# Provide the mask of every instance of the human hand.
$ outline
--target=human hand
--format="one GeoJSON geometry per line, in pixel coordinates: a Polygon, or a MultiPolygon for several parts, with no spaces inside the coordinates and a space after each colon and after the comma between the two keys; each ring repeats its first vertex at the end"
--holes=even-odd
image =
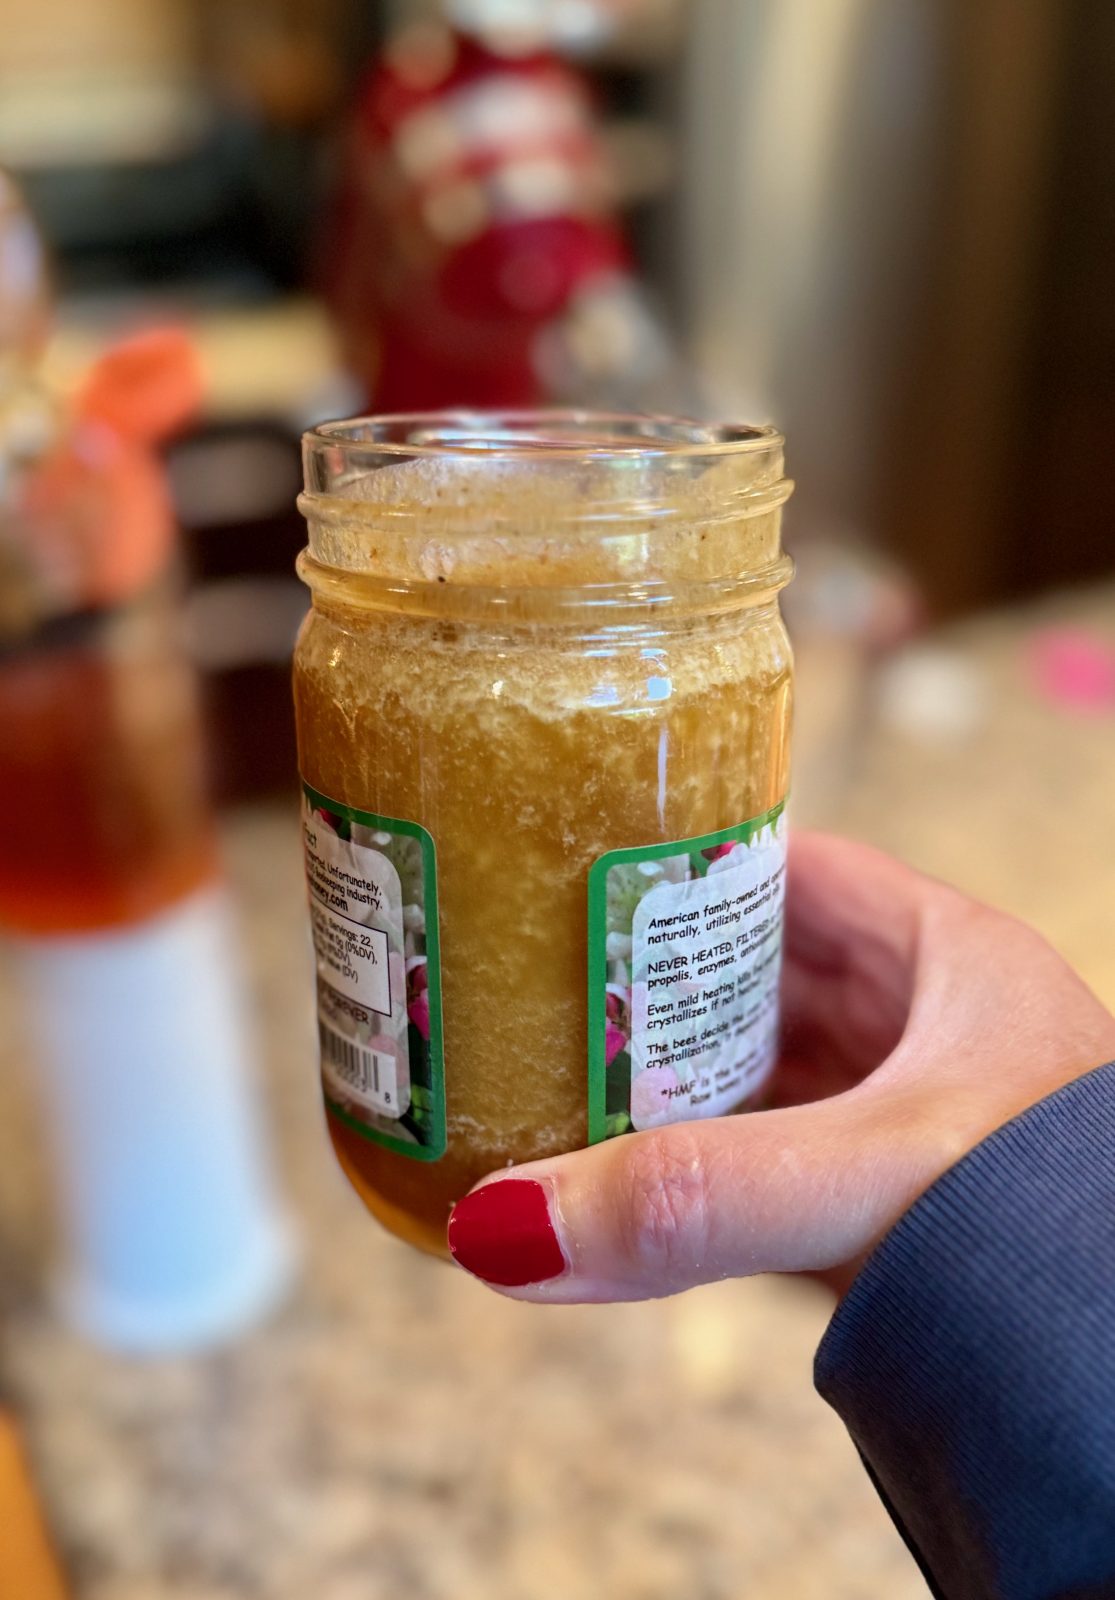
{"type": "Polygon", "coordinates": [[[667,1295],[702,1282],[768,1271],[822,1273],[839,1289],[848,1283],[869,1250],[936,1179],[993,1130],[1073,1078],[1115,1057],[1115,1020],[1049,945],[1028,927],[863,845],[803,832],[792,838],[784,951],[784,1033],[771,1110],[665,1126],[494,1174],[458,1203],[449,1222],[449,1246],[459,1263],[516,1298],[545,1302],[632,1300],[667,1295]]]}

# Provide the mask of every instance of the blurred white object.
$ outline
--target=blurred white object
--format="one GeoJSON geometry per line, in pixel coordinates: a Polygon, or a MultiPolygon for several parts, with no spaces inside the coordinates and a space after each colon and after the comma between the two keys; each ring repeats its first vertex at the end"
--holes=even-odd
{"type": "Polygon", "coordinates": [[[940,647],[922,646],[904,651],[885,666],[876,684],[876,705],[881,720],[888,728],[922,740],[944,743],[960,742],[974,737],[986,723],[989,713],[989,689],[983,672],[958,651],[940,647]]]}
{"type": "Polygon", "coordinates": [[[54,1151],[68,1253],[57,1287],[64,1314],[81,1332],[111,1347],[145,1353],[180,1351],[235,1336],[274,1305],[290,1283],[294,1259],[293,1234],[279,1200],[266,1149],[233,920],[225,888],[213,884],[145,923],[110,931],[25,941],[20,946],[26,1001],[35,1020],[41,1092],[54,1151]]]}
{"type": "Polygon", "coordinates": [[[517,42],[524,51],[541,45],[558,46],[573,50],[592,48],[605,39],[630,15],[640,9],[639,0],[445,0],[444,9],[448,21],[460,31],[488,39],[517,42]]]}
{"type": "Polygon", "coordinates": [[[564,404],[591,404],[603,408],[645,410],[665,409],[678,395],[682,379],[665,326],[636,280],[619,273],[595,277],[575,293],[561,317],[541,330],[534,352],[535,366],[549,399],[564,404]]]}
{"type": "Polygon", "coordinates": [[[917,598],[908,579],[898,569],[867,552],[859,542],[835,537],[809,541],[795,551],[797,574],[785,597],[784,608],[796,660],[794,732],[794,815],[799,823],[830,825],[853,775],[869,719],[872,672],[915,632],[919,621],[917,598]]]}

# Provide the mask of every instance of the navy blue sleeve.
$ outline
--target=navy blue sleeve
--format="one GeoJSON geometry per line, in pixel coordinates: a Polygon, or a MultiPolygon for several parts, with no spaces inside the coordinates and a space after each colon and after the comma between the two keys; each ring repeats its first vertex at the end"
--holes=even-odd
{"type": "Polygon", "coordinates": [[[1115,1067],[1112,1063],[1070,1084],[993,1134],[940,1179],[906,1214],[869,1258],[827,1331],[816,1358],[816,1386],[845,1422],[877,1488],[937,1597],[953,1600],[1112,1600],[1115,1595],[1115,1067]]]}

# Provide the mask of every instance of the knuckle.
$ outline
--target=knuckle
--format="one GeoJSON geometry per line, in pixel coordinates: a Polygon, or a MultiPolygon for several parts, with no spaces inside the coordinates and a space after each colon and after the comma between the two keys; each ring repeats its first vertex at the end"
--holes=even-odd
{"type": "Polygon", "coordinates": [[[700,1142],[688,1125],[680,1124],[667,1129],[651,1131],[631,1140],[624,1154],[623,1192],[625,1201],[620,1210],[623,1251],[643,1271],[668,1283],[691,1276],[701,1266],[709,1237],[710,1187],[700,1142]]]}
{"type": "Polygon", "coordinates": [[[949,889],[942,902],[942,921],[953,947],[965,963],[974,952],[986,955],[989,951],[1008,951],[1013,957],[1026,952],[1051,954],[1051,948],[1043,937],[1023,921],[998,908],[967,896],[955,889],[949,889]]]}

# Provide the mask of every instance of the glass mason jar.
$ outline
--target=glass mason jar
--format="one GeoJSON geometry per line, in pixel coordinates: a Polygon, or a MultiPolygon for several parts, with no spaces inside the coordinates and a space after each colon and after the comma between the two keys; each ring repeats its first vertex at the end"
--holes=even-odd
{"type": "Polygon", "coordinates": [[[404,1239],[443,1254],[448,1209],[480,1176],[502,1166],[680,1119],[742,1109],[760,1098],[775,1054],[792,664],[777,597],[793,570],[780,545],[781,508],[789,494],[780,435],[771,429],[585,413],[457,414],[372,418],[323,426],[304,438],[308,546],[299,563],[314,600],[296,648],[294,684],[328,1129],[343,1168],[373,1214],[404,1239]]]}

